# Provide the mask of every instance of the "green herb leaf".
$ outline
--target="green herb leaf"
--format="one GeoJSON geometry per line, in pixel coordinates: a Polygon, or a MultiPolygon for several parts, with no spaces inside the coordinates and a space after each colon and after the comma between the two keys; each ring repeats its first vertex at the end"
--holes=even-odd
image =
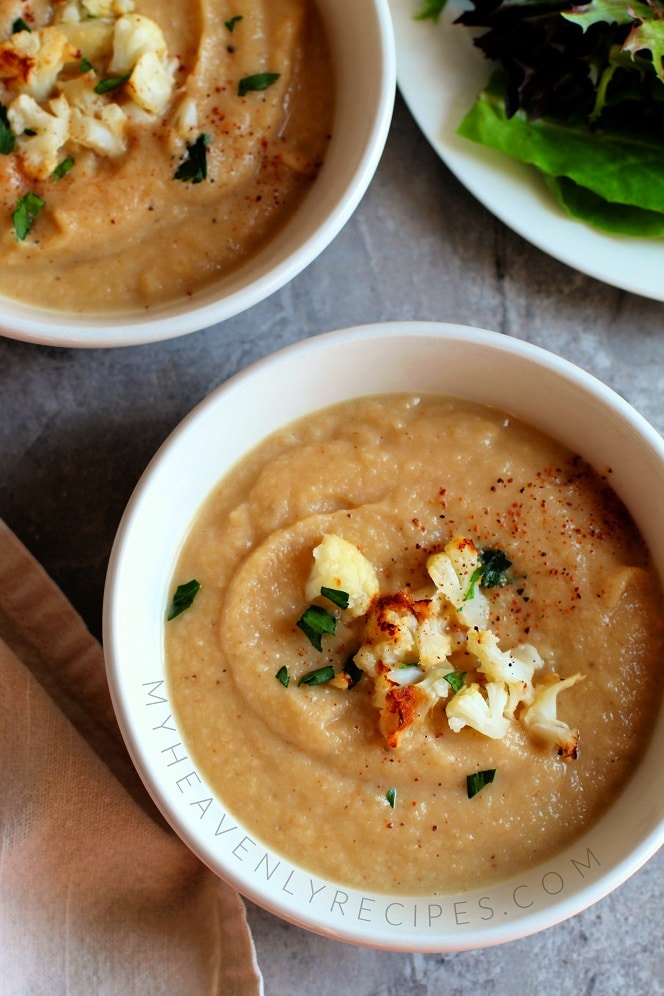
{"type": "Polygon", "coordinates": [[[305,634],[312,644],[318,651],[322,651],[322,636],[325,634],[334,634],[336,627],[336,620],[334,616],[322,607],[312,605],[307,608],[296,624],[305,634]]]}
{"type": "Polygon", "coordinates": [[[348,608],[349,600],[349,594],[346,592],[341,590],[325,587],[321,587],[320,591],[321,595],[331,601],[338,607],[342,609],[348,608]]]}
{"type": "Polygon", "coordinates": [[[251,91],[263,91],[270,87],[280,77],[280,73],[268,72],[262,72],[245,77],[240,80],[238,86],[238,96],[242,97],[251,91]]]}
{"type": "Polygon", "coordinates": [[[505,572],[512,566],[512,562],[508,559],[503,550],[487,548],[480,551],[480,564],[473,572],[471,576],[468,589],[464,597],[464,601],[468,601],[474,597],[476,586],[479,582],[481,588],[490,588],[503,585],[506,580],[504,576],[505,572]]]}
{"type": "Polygon", "coordinates": [[[87,73],[93,70],[94,68],[87,58],[83,57],[79,64],[79,71],[83,74],[87,73]]]}
{"type": "Polygon", "coordinates": [[[496,773],[496,769],[489,769],[476,772],[467,776],[467,795],[469,799],[473,797],[484,787],[488,784],[492,783],[496,773]]]}
{"type": "Polygon", "coordinates": [[[361,679],[364,673],[357,665],[351,656],[346,662],[343,669],[344,674],[347,676],[349,682],[348,687],[350,689],[356,686],[361,679]]]}
{"type": "Polygon", "coordinates": [[[243,15],[235,15],[224,22],[225,26],[229,32],[233,32],[236,24],[243,20],[243,15]]]}
{"type": "Polygon", "coordinates": [[[25,31],[31,33],[31,27],[23,19],[19,17],[13,22],[12,27],[12,34],[21,32],[25,31]]]}
{"type": "Polygon", "coordinates": [[[463,686],[465,682],[465,672],[455,670],[443,676],[456,694],[463,686]]]}
{"type": "Polygon", "coordinates": [[[437,23],[446,5],[446,0],[422,0],[421,10],[413,16],[415,20],[423,20],[430,19],[437,23]]]}
{"type": "Polygon", "coordinates": [[[464,602],[474,598],[477,583],[481,580],[483,572],[483,566],[479,565],[473,572],[470,579],[469,586],[464,597],[464,602]]]}
{"type": "Polygon", "coordinates": [[[503,585],[505,582],[504,574],[513,564],[502,550],[493,548],[486,548],[481,551],[481,559],[483,567],[482,577],[480,583],[481,587],[486,588],[490,588],[503,585]]]}
{"type": "Polygon", "coordinates": [[[12,217],[16,236],[19,241],[23,241],[31,229],[38,215],[45,205],[45,201],[40,197],[32,192],[28,192],[18,201],[12,217]]]}
{"type": "Polygon", "coordinates": [[[396,800],[397,791],[395,787],[390,787],[385,794],[386,799],[391,808],[394,808],[396,800]]]}
{"type": "Polygon", "coordinates": [[[193,144],[189,145],[187,149],[187,156],[177,169],[173,178],[182,181],[188,181],[194,184],[202,182],[207,176],[207,146],[211,143],[211,137],[203,132],[193,144]]]}
{"type": "Polygon", "coordinates": [[[16,139],[10,128],[6,106],[0,103],[0,154],[9,155],[14,151],[16,139]]]}
{"type": "Polygon", "coordinates": [[[175,592],[168,612],[167,619],[169,621],[173,619],[186,610],[190,608],[201,587],[200,583],[193,578],[191,581],[178,585],[175,592]]]}
{"type": "Polygon", "coordinates": [[[332,680],[335,676],[335,672],[333,666],[323,666],[309,672],[299,679],[298,686],[305,685],[314,686],[326,683],[332,680]]]}
{"type": "Polygon", "coordinates": [[[290,680],[287,667],[284,665],[277,671],[276,676],[277,680],[285,687],[288,688],[290,680]]]}
{"type": "Polygon", "coordinates": [[[102,79],[95,85],[94,92],[100,95],[103,95],[121,86],[130,79],[131,73],[127,73],[121,76],[109,77],[102,79]]]}
{"type": "Polygon", "coordinates": [[[75,162],[74,158],[70,156],[62,160],[53,171],[51,175],[52,179],[56,182],[66,175],[72,168],[75,162]]]}

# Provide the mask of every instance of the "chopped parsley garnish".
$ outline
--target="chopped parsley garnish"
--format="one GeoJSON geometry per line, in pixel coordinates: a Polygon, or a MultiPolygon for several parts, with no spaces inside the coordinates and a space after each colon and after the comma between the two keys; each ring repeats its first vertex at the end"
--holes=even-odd
{"type": "Polygon", "coordinates": [[[489,588],[501,585],[505,583],[504,573],[512,566],[512,562],[508,559],[503,550],[488,548],[481,551],[481,557],[484,569],[480,587],[489,588]]]}
{"type": "Polygon", "coordinates": [[[422,0],[421,10],[414,16],[414,20],[423,20],[430,19],[437,23],[446,5],[446,0],[422,0]]]}
{"type": "Polygon", "coordinates": [[[9,155],[14,151],[16,139],[10,128],[6,106],[0,103],[0,154],[9,155]]]}
{"type": "Polygon", "coordinates": [[[207,176],[207,147],[211,140],[209,135],[202,133],[195,142],[187,147],[187,155],[174,174],[173,179],[188,181],[195,184],[202,182],[207,176]]]}
{"type": "Polygon", "coordinates": [[[355,687],[361,679],[364,673],[357,665],[351,656],[346,662],[343,668],[343,672],[346,676],[348,680],[348,689],[355,687]]]}
{"type": "Polygon", "coordinates": [[[390,787],[385,794],[385,798],[392,809],[395,805],[397,792],[395,787],[390,787]]]}
{"type": "Polygon", "coordinates": [[[476,772],[467,776],[466,780],[467,784],[467,794],[469,799],[473,797],[484,787],[488,784],[492,783],[496,773],[496,768],[476,772]]]}
{"type": "Polygon", "coordinates": [[[225,26],[229,32],[233,32],[236,24],[243,20],[243,15],[235,15],[224,22],[225,26]]]}
{"type": "Polygon", "coordinates": [[[84,74],[94,69],[93,65],[89,61],[87,58],[83,57],[80,62],[79,67],[80,73],[84,74]]]}
{"type": "Polygon", "coordinates": [[[191,581],[178,585],[175,592],[168,612],[167,619],[169,621],[173,619],[186,610],[190,608],[201,586],[197,580],[193,579],[191,581]]]}
{"type": "Polygon", "coordinates": [[[19,200],[13,213],[13,220],[16,237],[20,241],[24,240],[32,227],[38,215],[45,205],[45,201],[33,192],[29,192],[19,200]]]}
{"type": "Polygon", "coordinates": [[[290,682],[290,678],[287,667],[284,665],[277,671],[276,676],[277,680],[286,688],[288,688],[290,682]]]}
{"type": "Polygon", "coordinates": [[[322,636],[325,634],[334,634],[336,627],[336,620],[334,616],[325,609],[316,605],[311,605],[305,611],[296,624],[308,638],[312,644],[318,651],[322,651],[322,636]]]}
{"type": "Polygon", "coordinates": [[[66,175],[72,168],[75,162],[74,158],[70,156],[62,160],[53,171],[51,175],[52,179],[56,182],[66,175]]]}
{"type": "Polygon", "coordinates": [[[512,565],[503,550],[488,548],[480,551],[480,563],[471,576],[469,587],[463,601],[467,601],[473,597],[477,583],[483,588],[491,588],[506,584],[505,573],[512,565]]]}
{"type": "Polygon", "coordinates": [[[344,591],[327,587],[321,587],[320,591],[321,595],[331,601],[338,607],[342,609],[348,608],[349,602],[349,594],[344,591]]]}
{"type": "Polygon", "coordinates": [[[463,686],[465,682],[465,672],[455,670],[443,676],[456,694],[463,686]]]}
{"type": "Polygon", "coordinates": [[[299,679],[298,686],[305,685],[314,686],[326,683],[332,680],[335,676],[335,672],[333,666],[323,666],[307,673],[299,679]]]}
{"type": "Polygon", "coordinates": [[[29,25],[23,19],[19,17],[13,22],[12,27],[12,33],[18,33],[24,31],[31,33],[31,29],[29,25]]]}
{"type": "Polygon", "coordinates": [[[123,74],[125,75],[104,78],[97,83],[94,88],[94,92],[101,95],[105,94],[121,86],[130,79],[131,73],[123,74]]]}
{"type": "Polygon", "coordinates": [[[281,73],[267,72],[262,72],[242,78],[239,82],[238,87],[238,96],[242,97],[251,91],[264,91],[277,81],[281,73]]]}

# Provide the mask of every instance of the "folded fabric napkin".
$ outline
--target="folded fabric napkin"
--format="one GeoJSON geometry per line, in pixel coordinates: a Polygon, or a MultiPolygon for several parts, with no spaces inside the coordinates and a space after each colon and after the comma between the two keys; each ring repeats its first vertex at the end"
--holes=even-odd
{"type": "Polygon", "coordinates": [[[241,898],[208,870],[163,822],[134,772],[116,724],[106,682],[101,648],[61,592],[0,519],[0,991],[3,996],[131,996],[135,994],[154,996],[252,996],[264,990],[241,898]]]}

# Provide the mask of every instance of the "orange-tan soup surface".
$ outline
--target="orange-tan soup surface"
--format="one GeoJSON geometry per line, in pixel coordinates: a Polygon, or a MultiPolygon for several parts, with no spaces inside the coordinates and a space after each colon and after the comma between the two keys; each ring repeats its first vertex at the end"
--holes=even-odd
{"type": "Polygon", "coordinates": [[[53,3],[0,0],[0,101],[4,109],[4,135],[13,147],[0,156],[0,294],[46,307],[84,313],[142,309],[186,297],[224,277],[265,246],[296,211],[321,168],[333,126],[334,74],[322,21],[312,0],[213,0],[59,0],[53,3]]]}
{"type": "MultiPolygon", "coordinates": [[[[559,444],[502,412],[444,397],[396,395],[348,401],[310,416],[271,435],[227,474],[201,508],[184,543],[172,588],[196,578],[201,587],[190,608],[164,624],[170,697],[189,752],[223,804],[254,836],[312,874],[376,893],[448,894],[494,883],[546,860],[579,837],[616,799],[648,742],[663,689],[664,607],[658,575],[630,516],[612,491],[610,468],[594,470],[559,444]],[[387,709],[377,689],[385,643],[374,644],[373,670],[348,688],[341,679],[366,639],[367,619],[324,599],[313,599],[335,619],[334,631],[322,634],[319,652],[298,623],[312,603],[310,581],[315,552],[327,535],[349,542],[374,570],[378,585],[368,616],[397,593],[422,618],[433,584],[428,566],[458,538],[477,551],[501,551],[511,564],[489,588],[478,572],[472,584],[486,602],[484,622],[461,626],[448,614],[435,639],[453,637],[445,670],[456,673],[457,690],[439,681],[440,698],[412,712],[387,709]],[[555,704],[553,730],[561,727],[577,738],[568,752],[527,724],[533,689],[509,702],[487,734],[469,724],[453,724],[451,702],[472,685],[485,702],[491,678],[470,648],[479,635],[495,639],[505,662],[525,645],[536,650],[535,692],[553,682],[565,682],[555,704]],[[468,776],[491,771],[494,778],[469,798],[468,776]],[[301,684],[302,677],[333,668],[333,682],[301,684]]],[[[420,681],[422,662],[412,648],[388,670],[397,682],[401,666],[420,681]]],[[[461,616],[473,600],[466,594],[461,616]]]]}

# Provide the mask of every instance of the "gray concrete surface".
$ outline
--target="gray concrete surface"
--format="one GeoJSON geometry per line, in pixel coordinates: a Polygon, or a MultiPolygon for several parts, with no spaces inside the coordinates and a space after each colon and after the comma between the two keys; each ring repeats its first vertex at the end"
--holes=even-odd
{"type": "MultiPolygon", "coordinates": [[[[328,330],[365,322],[402,319],[451,321],[490,328],[546,347],[590,370],[621,394],[664,433],[664,306],[601,284],[542,254],[503,226],[466,192],[428,147],[401,101],[397,102],[391,133],[377,175],[355,216],[320,258],[283,290],[246,313],[219,326],[166,343],[115,350],[52,349],[0,338],[0,514],[62,587],[96,635],[100,635],[103,582],[110,547],[122,510],[143,468],[162,441],[191,407],[230,375],[281,346],[328,330]]],[[[579,916],[547,932],[491,950],[445,955],[412,955],[364,950],[313,936],[248,904],[267,996],[361,994],[365,996],[414,996],[535,993],[539,995],[652,996],[664,992],[664,854],[660,854],[615,893],[579,916]]]]}

